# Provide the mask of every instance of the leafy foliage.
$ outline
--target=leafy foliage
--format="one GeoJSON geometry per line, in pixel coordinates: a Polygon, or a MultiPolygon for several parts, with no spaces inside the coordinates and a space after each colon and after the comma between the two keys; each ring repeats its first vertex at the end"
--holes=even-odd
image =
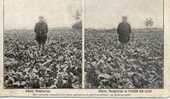
{"type": "Polygon", "coordinates": [[[129,43],[127,48],[123,50],[119,48],[119,43],[117,40],[117,35],[116,33],[106,32],[99,32],[87,30],[86,32],[85,39],[85,59],[86,88],[163,88],[163,59],[164,55],[163,32],[156,32],[144,33],[146,32],[140,33],[135,33],[134,37],[134,41],[129,43]]]}
{"type": "Polygon", "coordinates": [[[152,18],[146,18],[145,22],[145,26],[148,28],[149,26],[151,28],[154,24],[154,22],[152,18]]]}
{"type": "Polygon", "coordinates": [[[48,34],[48,38],[45,50],[43,51],[38,50],[38,47],[34,39],[34,33],[30,31],[22,31],[16,30],[18,31],[12,31],[5,33],[4,34],[4,84],[5,88],[80,88],[81,86],[81,79],[82,75],[81,64],[81,58],[82,60],[81,53],[82,48],[81,41],[81,35],[80,31],[63,29],[64,30],[54,30],[49,32],[48,34]]]}

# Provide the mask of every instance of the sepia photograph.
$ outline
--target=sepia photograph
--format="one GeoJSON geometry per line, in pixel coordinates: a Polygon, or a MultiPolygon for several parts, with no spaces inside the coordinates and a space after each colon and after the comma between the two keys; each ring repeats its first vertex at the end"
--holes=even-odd
{"type": "Polygon", "coordinates": [[[0,57],[0,97],[41,98],[135,98],[139,97],[144,98],[165,98],[170,96],[170,61],[170,10],[170,0],[3,0],[0,3],[0,21],[0,57]]]}
{"type": "Polygon", "coordinates": [[[4,81],[2,86],[6,89],[59,89],[64,88],[68,89],[72,88],[76,88],[78,89],[82,87],[82,23],[81,19],[82,15],[81,0],[20,0],[4,0],[4,16],[3,51],[3,62],[4,66],[3,75],[4,81]]]}
{"type": "Polygon", "coordinates": [[[101,0],[85,0],[85,88],[94,89],[164,89],[164,20],[163,0],[101,0]]]}

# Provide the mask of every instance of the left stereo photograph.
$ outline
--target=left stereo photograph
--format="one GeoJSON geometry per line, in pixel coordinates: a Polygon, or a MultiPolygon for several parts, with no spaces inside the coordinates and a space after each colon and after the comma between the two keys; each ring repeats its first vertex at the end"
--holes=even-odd
{"type": "Polygon", "coordinates": [[[4,77],[3,85],[5,89],[59,89],[65,88],[68,89],[73,88],[77,89],[82,88],[82,23],[81,19],[82,15],[82,1],[80,0],[33,0],[4,0],[4,29],[3,58],[4,65],[3,79],[4,77]]]}

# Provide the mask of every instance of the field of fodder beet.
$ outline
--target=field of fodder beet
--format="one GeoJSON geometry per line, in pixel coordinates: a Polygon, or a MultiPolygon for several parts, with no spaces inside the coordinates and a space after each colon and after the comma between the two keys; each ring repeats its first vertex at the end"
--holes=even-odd
{"type": "Polygon", "coordinates": [[[34,39],[35,34],[31,31],[27,30],[17,30],[5,31],[4,36],[4,57],[3,55],[4,61],[4,88],[59,88],[81,88],[82,78],[82,71],[81,67],[82,63],[82,52],[81,54],[82,46],[82,42],[81,35],[80,31],[72,30],[62,29],[60,30],[53,30],[49,31],[48,35],[48,39],[45,48],[46,49],[42,51],[38,50],[38,47],[36,42],[34,39]]]}
{"type": "Polygon", "coordinates": [[[86,79],[85,86],[87,88],[116,88],[114,89],[118,88],[122,89],[129,88],[133,89],[134,88],[163,88],[163,84],[164,84],[163,80],[164,62],[164,41],[163,32],[143,32],[137,33],[139,32],[133,33],[135,34],[133,42],[131,41],[127,48],[123,50],[119,48],[119,43],[117,40],[117,35],[116,33],[100,31],[86,30],[85,35],[85,75],[86,79]]]}

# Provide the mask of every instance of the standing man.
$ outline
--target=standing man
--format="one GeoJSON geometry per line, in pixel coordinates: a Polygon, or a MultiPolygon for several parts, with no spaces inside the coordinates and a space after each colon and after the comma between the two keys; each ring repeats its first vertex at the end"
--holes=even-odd
{"type": "Polygon", "coordinates": [[[43,16],[39,16],[39,22],[37,22],[35,26],[34,31],[36,33],[36,37],[35,38],[39,46],[39,50],[43,49],[44,51],[44,46],[45,44],[47,39],[48,27],[47,22],[46,24],[45,20],[43,16]]]}
{"type": "Polygon", "coordinates": [[[117,30],[119,41],[121,43],[121,47],[123,50],[125,46],[126,47],[128,42],[130,41],[131,27],[129,23],[127,22],[127,18],[128,17],[124,16],[122,17],[122,21],[118,26],[117,30]]]}

